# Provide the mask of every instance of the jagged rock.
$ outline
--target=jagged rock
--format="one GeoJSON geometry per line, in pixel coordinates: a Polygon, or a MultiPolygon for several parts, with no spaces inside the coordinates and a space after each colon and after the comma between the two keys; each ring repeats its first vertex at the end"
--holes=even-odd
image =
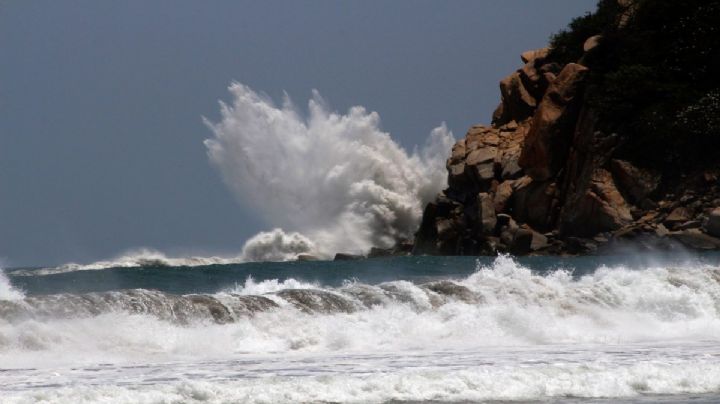
{"type": "Polygon", "coordinates": [[[521,55],[521,59],[523,63],[528,63],[537,59],[545,59],[549,53],[549,47],[532,50],[525,51],[521,55]]]}
{"type": "Polygon", "coordinates": [[[466,186],[468,181],[468,177],[466,173],[466,165],[464,161],[454,164],[448,166],[448,184],[450,188],[455,189],[461,189],[466,186]]]}
{"type": "Polygon", "coordinates": [[[556,192],[556,184],[548,181],[535,181],[526,175],[513,183],[513,211],[516,219],[522,222],[526,222],[536,228],[545,230],[551,225],[554,220],[554,200],[556,192]]]}
{"type": "Polygon", "coordinates": [[[537,102],[533,96],[529,93],[523,84],[519,73],[515,72],[508,76],[500,82],[500,88],[502,100],[502,116],[494,122],[501,125],[512,120],[521,121],[531,116],[537,106],[537,102]]]}
{"type": "Polygon", "coordinates": [[[450,163],[452,165],[459,163],[465,159],[466,154],[466,150],[465,139],[461,139],[454,144],[451,152],[450,163]]]}
{"type": "Polygon", "coordinates": [[[687,247],[700,250],[709,250],[720,249],[720,239],[711,236],[703,233],[697,229],[689,229],[676,232],[671,232],[669,236],[677,240],[687,247]]]}
{"type": "Polygon", "coordinates": [[[523,84],[527,91],[537,100],[541,99],[548,86],[549,82],[546,75],[538,69],[540,68],[537,58],[525,64],[519,71],[518,71],[523,84]]]}
{"type": "Polygon", "coordinates": [[[669,231],[663,224],[658,224],[656,228],[655,229],[655,234],[659,237],[664,237],[668,236],[670,232],[669,231]]]}
{"type": "MultiPolygon", "coordinates": [[[[584,54],[578,62],[562,65],[549,59],[549,49],[525,52],[521,57],[525,65],[500,82],[502,101],[493,114],[492,126],[475,125],[469,129],[465,137],[454,145],[447,163],[449,188],[425,209],[413,252],[440,254],[484,254],[509,251],[516,254],[538,252],[555,254],[592,252],[603,244],[630,239],[642,245],[672,245],[671,238],[706,248],[714,244],[712,234],[720,236],[720,211],[714,213],[709,206],[720,207],[720,170],[715,166],[693,168],[694,172],[675,171],[658,162],[658,158],[639,155],[656,148],[641,149],[632,144],[628,130],[605,114],[603,105],[583,101],[585,82],[590,70],[582,64],[594,65],[603,47],[612,42],[601,43],[602,37],[598,35],[588,38],[583,45],[584,54]],[[645,166],[663,169],[663,176],[645,166]],[[709,234],[703,236],[700,227],[709,234]]],[[[622,18],[631,15],[635,2],[631,0],[619,0],[622,18]]],[[[607,74],[601,69],[596,70],[597,75],[607,74]]]]}
{"type": "Polygon", "coordinates": [[[522,169],[519,164],[519,160],[522,150],[522,146],[528,131],[528,124],[524,123],[521,125],[516,126],[513,130],[509,131],[500,139],[498,156],[496,160],[500,166],[500,179],[512,179],[519,178],[523,173],[522,169]]]}
{"type": "Polygon", "coordinates": [[[493,198],[487,193],[481,193],[477,195],[478,215],[480,219],[482,234],[492,234],[495,228],[497,222],[493,200],[493,198]]]}
{"type": "Polygon", "coordinates": [[[720,237],[720,208],[714,208],[708,215],[707,221],[705,225],[705,229],[707,232],[709,234],[716,237],[720,237]]]}
{"type": "Polygon", "coordinates": [[[687,208],[683,207],[678,207],[673,209],[671,213],[664,219],[664,224],[672,228],[691,219],[691,212],[687,208]]]}
{"type": "Polygon", "coordinates": [[[500,213],[505,212],[506,208],[513,193],[513,181],[504,181],[498,185],[495,193],[493,202],[496,213],[500,213]]]}
{"type": "Polygon", "coordinates": [[[525,139],[524,145],[518,164],[534,179],[542,181],[553,177],[564,165],[568,155],[572,137],[572,130],[577,117],[577,100],[588,69],[578,64],[570,63],[564,67],[560,74],[550,85],[533,117],[529,133],[525,139]]]}
{"type": "Polygon", "coordinates": [[[589,186],[582,197],[573,204],[571,215],[566,210],[561,230],[564,234],[572,234],[584,236],[591,236],[600,232],[617,230],[630,223],[633,219],[627,204],[615,185],[611,175],[607,170],[597,169],[593,174],[589,186]]]}
{"type": "Polygon", "coordinates": [[[636,203],[641,203],[649,195],[657,189],[661,179],[661,175],[655,171],[639,168],[626,161],[615,159],[611,161],[611,169],[613,174],[618,181],[620,188],[625,191],[632,201],[636,203]]]}

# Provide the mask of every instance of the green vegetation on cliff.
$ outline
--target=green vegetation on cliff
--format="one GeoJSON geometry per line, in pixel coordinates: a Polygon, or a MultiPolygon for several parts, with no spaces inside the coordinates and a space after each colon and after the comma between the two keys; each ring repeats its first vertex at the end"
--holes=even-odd
{"type": "Polygon", "coordinates": [[[599,113],[601,127],[606,131],[619,133],[625,142],[618,152],[620,156],[658,167],[704,165],[717,159],[720,142],[720,0],[628,0],[622,3],[615,0],[600,0],[596,12],[575,18],[566,29],[552,37],[550,59],[562,64],[580,60],[591,69],[587,90],[587,103],[599,113]],[[598,48],[584,55],[583,46],[586,39],[597,34],[602,36],[598,48]]]}

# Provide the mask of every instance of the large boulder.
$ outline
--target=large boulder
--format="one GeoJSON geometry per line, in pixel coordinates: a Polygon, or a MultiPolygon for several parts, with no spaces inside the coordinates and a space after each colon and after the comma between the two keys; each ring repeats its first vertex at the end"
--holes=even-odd
{"type": "Polygon", "coordinates": [[[513,210],[516,220],[529,224],[535,228],[546,230],[550,228],[554,221],[554,202],[556,194],[556,183],[548,181],[536,181],[527,176],[518,180],[514,183],[513,202],[513,210]]]}
{"type": "Polygon", "coordinates": [[[532,123],[519,159],[519,165],[534,179],[542,181],[552,178],[563,166],[566,162],[572,140],[573,128],[577,119],[579,101],[583,82],[589,69],[573,62],[565,66],[549,87],[532,119],[532,123]]]}
{"type": "Polygon", "coordinates": [[[537,105],[537,101],[525,87],[522,80],[519,72],[515,72],[500,81],[500,87],[502,103],[497,119],[493,119],[495,124],[503,124],[513,120],[518,122],[526,119],[532,115],[537,105]]]}
{"type": "Polygon", "coordinates": [[[523,173],[522,169],[519,164],[519,160],[521,153],[524,141],[529,129],[527,121],[520,125],[504,125],[499,128],[501,137],[499,136],[497,161],[499,165],[499,173],[502,180],[519,178],[523,173]]]}
{"type": "Polygon", "coordinates": [[[487,193],[480,193],[477,197],[478,215],[482,234],[489,235],[493,233],[496,226],[497,219],[496,218],[495,208],[492,196],[487,193]]]}
{"type": "Polygon", "coordinates": [[[538,49],[525,51],[521,54],[521,58],[522,62],[526,64],[531,62],[535,62],[537,60],[544,60],[548,56],[550,49],[547,47],[538,49]]]}
{"type": "Polygon", "coordinates": [[[601,232],[617,230],[633,221],[629,206],[617,188],[610,173],[604,169],[596,169],[592,176],[589,186],[575,203],[571,206],[565,206],[563,218],[560,231],[565,234],[582,236],[584,237],[593,236],[601,232]]]}
{"type": "Polygon", "coordinates": [[[661,179],[661,175],[653,170],[638,168],[631,163],[623,160],[613,159],[610,166],[613,174],[616,179],[621,190],[629,197],[631,201],[637,204],[641,204],[648,196],[658,188],[661,179]]]}

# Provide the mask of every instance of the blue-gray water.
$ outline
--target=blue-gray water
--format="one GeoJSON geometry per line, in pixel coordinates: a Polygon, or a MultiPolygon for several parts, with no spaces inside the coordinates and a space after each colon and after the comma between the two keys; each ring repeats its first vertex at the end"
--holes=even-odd
{"type": "Polygon", "coordinates": [[[172,267],[150,263],[144,267],[90,269],[79,267],[5,269],[0,281],[0,402],[145,402],[227,403],[232,402],[633,402],[716,402],[720,397],[720,255],[671,255],[566,258],[550,257],[402,257],[359,261],[259,263],[172,267]]]}

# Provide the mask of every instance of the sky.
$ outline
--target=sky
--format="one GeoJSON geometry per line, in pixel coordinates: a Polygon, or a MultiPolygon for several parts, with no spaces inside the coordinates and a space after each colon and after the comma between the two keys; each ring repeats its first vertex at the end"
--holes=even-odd
{"type": "Polygon", "coordinates": [[[487,123],[499,100],[498,81],[521,66],[520,52],[545,46],[550,35],[565,27],[572,18],[594,9],[595,0],[398,1],[198,1],[0,0],[0,265],[7,267],[57,265],[69,262],[92,262],[145,246],[172,255],[237,254],[246,239],[269,226],[227,189],[216,168],[211,165],[203,141],[213,135],[202,119],[219,120],[218,100],[231,101],[226,87],[236,80],[279,101],[285,91],[302,107],[316,88],[338,113],[358,104],[380,114],[383,129],[408,150],[424,142],[431,130],[443,122],[460,138],[471,124],[487,123]]]}

